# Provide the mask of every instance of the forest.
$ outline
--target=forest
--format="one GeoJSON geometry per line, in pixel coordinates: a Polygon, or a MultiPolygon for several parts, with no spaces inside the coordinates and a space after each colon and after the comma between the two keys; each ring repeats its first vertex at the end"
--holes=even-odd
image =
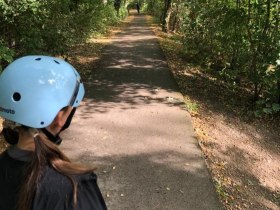
{"type": "Polygon", "coordinates": [[[217,78],[222,80],[233,89],[237,87],[242,87],[246,89],[250,95],[248,99],[253,107],[257,109],[255,113],[256,117],[263,114],[274,114],[280,111],[280,59],[280,29],[279,25],[280,3],[278,0],[248,0],[244,1],[238,0],[191,0],[187,1],[175,0],[167,0],[163,1],[153,0],[148,2],[146,6],[148,11],[159,18],[163,31],[178,34],[178,41],[183,45],[182,56],[189,60],[203,66],[205,71],[212,74],[217,78]]]}
{"type": "Polygon", "coordinates": [[[233,89],[240,87],[245,88],[249,95],[249,100],[256,116],[277,114],[280,110],[280,29],[279,24],[280,4],[279,0],[248,0],[244,1],[238,0],[144,0],[102,0],[49,0],[45,1],[33,0],[0,0],[0,70],[15,58],[24,54],[47,54],[67,56],[67,51],[71,46],[83,42],[91,36],[105,32],[109,26],[117,23],[128,15],[128,9],[133,8],[137,1],[141,5],[141,10],[156,17],[164,32],[175,34],[176,39],[183,47],[181,51],[182,57],[203,66],[204,70],[213,75],[218,79],[223,81],[233,89]]]}

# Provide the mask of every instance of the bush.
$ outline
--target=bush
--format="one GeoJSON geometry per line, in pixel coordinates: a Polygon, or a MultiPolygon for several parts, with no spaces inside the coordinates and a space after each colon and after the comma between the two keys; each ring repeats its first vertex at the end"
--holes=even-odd
{"type": "Polygon", "coordinates": [[[0,68],[2,68],[14,58],[26,54],[49,54],[53,55],[66,54],[70,47],[87,39],[93,32],[98,33],[105,32],[108,25],[114,24],[120,20],[116,16],[113,6],[110,4],[105,4],[99,0],[48,0],[44,1],[36,0],[0,0],[0,68]]]}

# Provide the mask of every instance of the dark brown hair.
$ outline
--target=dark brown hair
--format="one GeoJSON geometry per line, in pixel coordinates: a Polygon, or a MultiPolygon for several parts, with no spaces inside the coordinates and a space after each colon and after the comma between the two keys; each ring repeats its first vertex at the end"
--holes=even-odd
{"type": "Polygon", "coordinates": [[[68,178],[72,185],[73,191],[73,195],[74,207],[77,203],[77,184],[73,178],[73,175],[83,174],[92,172],[94,169],[92,168],[90,169],[82,165],[71,162],[68,157],[61,152],[58,147],[41,134],[34,135],[35,149],[33,158],[31,163],[27,170],[25,179],[21,188],[19,196],[18,209],[21,210],[28,210],[32,209],[32,202],[38,185],[42,176],[43,169],[47,166],[51,167],[68,178]]]}

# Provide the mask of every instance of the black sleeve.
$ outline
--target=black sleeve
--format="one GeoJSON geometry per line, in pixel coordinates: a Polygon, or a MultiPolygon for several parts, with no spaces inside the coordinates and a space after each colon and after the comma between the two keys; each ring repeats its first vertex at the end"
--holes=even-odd
{"type": "Polygon", "coordinates": [[[99,188],[97,184],[97,178],[95,174],[89,174],[86,179],[81,180],[78,186],[78,195],[77,199],[78,201],[77,210],[107,210],[107,208],[104,200],[99,188]]]}

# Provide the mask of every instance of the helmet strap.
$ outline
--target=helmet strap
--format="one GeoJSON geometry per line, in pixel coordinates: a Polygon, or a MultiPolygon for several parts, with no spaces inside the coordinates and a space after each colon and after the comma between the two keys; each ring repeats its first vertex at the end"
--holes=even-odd
{"type": "Polygon", "coordinates": [[[40,130],[45,134],[50,141],[58,145],[61,144],[62,140],[59,135],[60,131],[57,135],[54,135],[45,128],[41,128],[40,130]]]}
{"type": "Polygon", "coordinates": [[[60,132],[66,129],[70,126],[71,122],[76,110],[76,108],[73,108],[66,121],[64,125],[60,131],[60,132]]]}
{"type": "Polygon", "coordinates": [[[58,145],[60,145],[62,141],[62,139],[59,135],[62,131],[66,129],[70,126],[71,122],[76,110],[76,108],[73,108],[73,109],[69,115],[65,123],[61,129],[58,134],[54,135],[45,128],[42,128],[41,131],[46,135],[49,140],[58,145]]]}

